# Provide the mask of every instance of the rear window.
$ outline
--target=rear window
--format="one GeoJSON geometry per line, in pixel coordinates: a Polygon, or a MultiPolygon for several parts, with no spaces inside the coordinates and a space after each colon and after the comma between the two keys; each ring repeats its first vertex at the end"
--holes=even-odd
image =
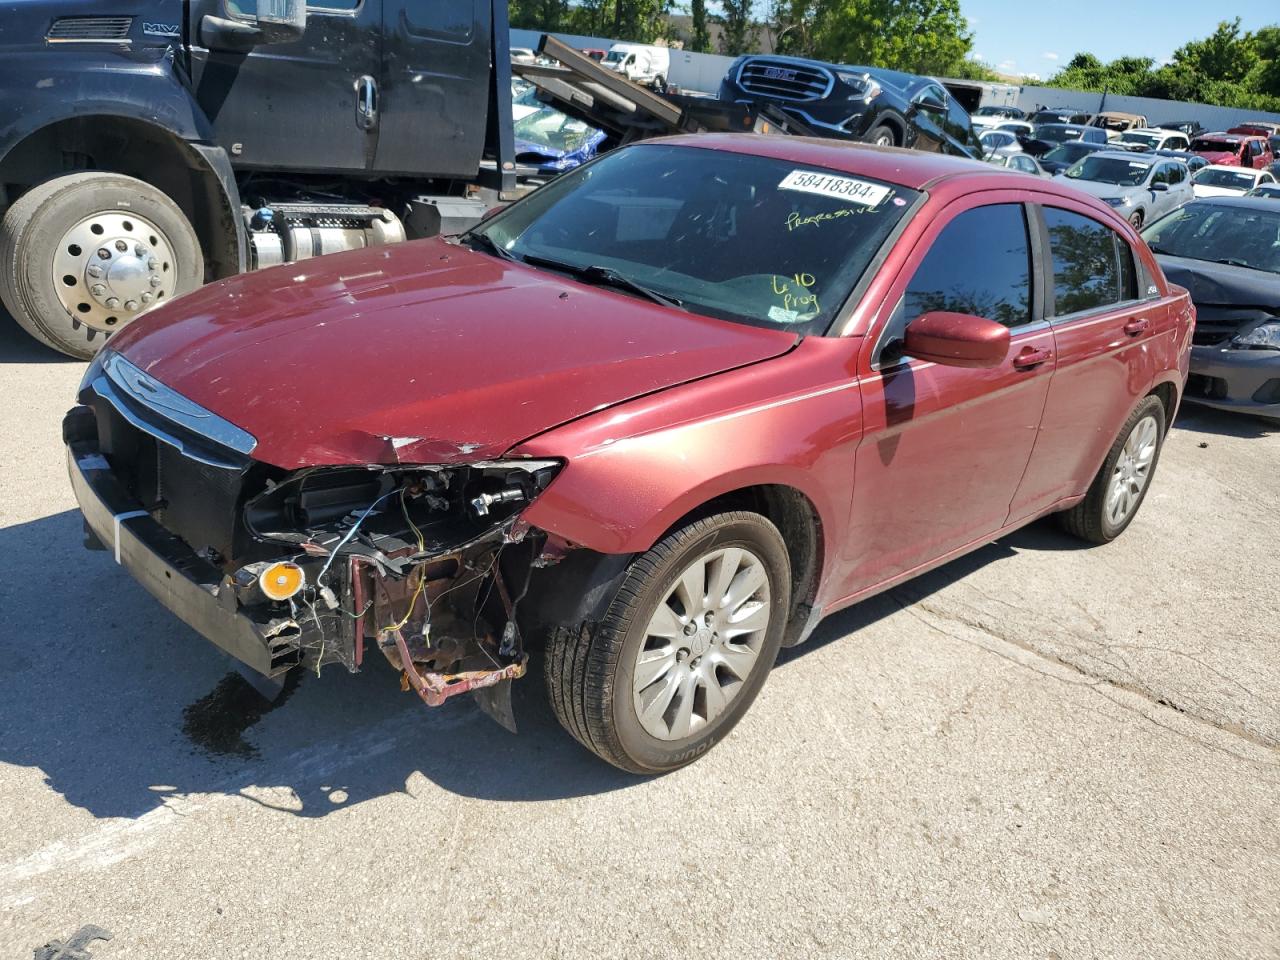
{"type": "Polygon", "coordinates": [[[1214,152],[1237,153],[1240,148],[1240,144],[1218,139],[1198,138],[1192,144],[1191,150],[1201,152],[1214,152]]]}

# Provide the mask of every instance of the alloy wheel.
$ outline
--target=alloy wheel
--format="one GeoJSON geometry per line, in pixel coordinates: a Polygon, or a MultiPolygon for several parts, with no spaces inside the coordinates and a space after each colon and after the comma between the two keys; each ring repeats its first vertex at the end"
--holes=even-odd
{"type": "Polygon", "coordinates": [[[1105,504],[1106,517],[1111,526],[1120,526],[1136,508],[1150,476],[1158,446],[1159,428],[1154,416],[1140,418],[1132,429],[1116,462],[1105,504]]]}
{"type": "Polygon", "coordinates": [[[687,565],[652,613],[634,668],[633,693],[634,709],[645,732],[660,740],[674,741],[697,735],[725,711],[755,668],[770,624],[770,579],[762,560],[749,550],[730,546],[707,553],[687,565]]]}

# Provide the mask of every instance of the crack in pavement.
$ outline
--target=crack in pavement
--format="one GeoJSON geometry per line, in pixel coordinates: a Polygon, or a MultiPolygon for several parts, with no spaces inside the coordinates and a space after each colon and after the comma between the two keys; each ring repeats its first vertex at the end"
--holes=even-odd
{"type": "Polygon", "coordinates": [[[998,657],[1050,680],[1085,689],[1158,728],[1197,745],[1242,761],[1267,768],[1280,769],[1280,745],[1232,723],[1218,722],[1183,708],[1144,689],[1108,678],[1091,674],[1078,664],[1038,649],[1025,641],[995,632],[985,625],[971,622],[962,616],[932,607],[921,600],[906,600],[893,589],[888,595],[902,611],[935,632],[998,657]],[[1190,722],[1208,727],[1217,733],[1235,737],[1267,752],[1275,759],[1258,759],[1190,735],[1107,693],[1109,687],[1138,698],[1154,707],[1170,709],[1190,722]],[[961,624],[998,643],[1007,644],[1026,654],[1068,671],[1083,679],[1075,680],[1040,669],[1016,657],[939,626],[924,614],[961,624]]]}

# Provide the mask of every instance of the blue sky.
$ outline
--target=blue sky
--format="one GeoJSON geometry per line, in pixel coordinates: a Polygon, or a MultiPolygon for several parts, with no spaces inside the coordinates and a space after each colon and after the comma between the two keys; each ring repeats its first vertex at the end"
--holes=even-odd
{"type": "Polygon", "coordinates": [[[1280,22],[1280,4],[1275,0],[1234,0],[1229,4],[1191,0],[1071,0],[1067,2],[1039,0],[1011,5],[1007,0],[961,0],[962,11],[969,20],[974,37],[973,54],[1004,74],[1033,74],[1045,79],[1079,51],[1090,51],[1105,61],[1121,56],[1147,56],[1162,62],[1189,39],[1200,38],[1212,32],[1220,20],[1239,15],[1246,30],[1280,22]]]}

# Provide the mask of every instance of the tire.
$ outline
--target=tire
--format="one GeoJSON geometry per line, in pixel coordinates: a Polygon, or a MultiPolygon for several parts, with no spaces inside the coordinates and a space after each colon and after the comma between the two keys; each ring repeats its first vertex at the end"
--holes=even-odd
{"type": "Polygon", "coordinates": [[[662,75],[655,76],[652,86],[653,90],[658,93],[666,92],[667,86],[666,78],[662,75]]]}
{"type": "Polygon", "coordinates": [[[1156,396],[1146,396],[1126,421],[1081,503],[1057,515],[1061,526],[1068,532],[1088,542],[1099,544],[1111,542],[1123,532],[1136,516],[1150,486],[1157,466],[1166,430],[1165,411],[1162,403],[1156,396]],[[1132,436],[1136,441],[1139,425],[1154,420],[1154,444],[1141,486],[1124,515],[1116,519],[1111,509],[1113,485],[1119,481],[1127,444],[1132,436]]]}
{"type": "Polygon", "coordinates": [[[179,208],[167,195],[141,180],[113,173],[93,172],[64,175],[31,188],[9,208],[0,227],[0,300],[20,326],[39,341],[69,356],[90,359],[114,332],[158,304],[200,287],[204,278],[204,263],[197,234],[179,208]]]}
{"type": "Polygon", "coordinates": [[[1140,209],[1134,212],[1128,219],[1133,228],[1140,231],[1145,221],[1145,213],[1140,209]]]}
{"type": "Polygon", "coordinates": [[[897,136],[893,128],[885,124],[879,124],[870,131],[865,138],[867,143],[879,146],[898,146],[898,141],[897,136]]]}
{"type": "MultiPolygon", "coordinates": [[[[736,725],[757,695],[780,649],[790,602],[791,572],[785,543],[775,525],[756,513],[736,512],[713,515],[673,532],[632,563],[601,622],[559,628],[549,637],[545,669],[549,698],[559,721],[582,745],[615,766],[636,774],[664,773],[683,767],[708,751],[736,725]],[[758,622],[763,611],[768,617],[758,632],[731,642],[712,632],[710,614],[698,616],[695,635],[668,601],[668,592],[679,594],[683,575],[705,559],[702,594],[707,597],[724,567],[745,574],[728,580],[741,592],[763,571],[765,585],[735,601],[741,623],[758,622]],[[743,678],[729,669],[727,656],[740,660],[749,647],[755,655],[743,678]],[[634,683],[642,652],[654,679],[634,683]],[[660,637],[649,633],[656,622],[672,624],[672,633],[660,637]],[[664,707],[659,700],[668,687],[676,690],[664,707]],[[705,678],[715,681],[718,695],[713,699],[705,678]],[[687,724],[682,724],[680,706],[688,702],[687,724]],[[670,729],[655,736],[654,727],[665,727],[670,716],[670,729]],[[640,703],[649,704],[648,718],[642,715],[640,703]]],[[[721,631],[733,621],[717,620],[721,631]]]]}

